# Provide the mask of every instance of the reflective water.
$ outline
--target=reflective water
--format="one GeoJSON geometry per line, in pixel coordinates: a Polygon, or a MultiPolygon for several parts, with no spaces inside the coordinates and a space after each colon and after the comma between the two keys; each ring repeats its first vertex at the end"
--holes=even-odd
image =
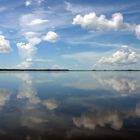
{"type": "Polygon", "coordinates": [[[0,75],[0,140],[70,140],[111,139],[115,139],[140,140],[140,72],[1,72],[0,75]]]}

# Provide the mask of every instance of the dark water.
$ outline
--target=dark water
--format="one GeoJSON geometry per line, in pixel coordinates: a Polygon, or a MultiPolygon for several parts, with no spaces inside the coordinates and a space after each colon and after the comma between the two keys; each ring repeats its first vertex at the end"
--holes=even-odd
{"type": "Polygon", "coordinates": [[[1,72],[0,75],[0,140],[82,140],[115,139],[140,140],[140,72],[27,72],[1,72]]]}

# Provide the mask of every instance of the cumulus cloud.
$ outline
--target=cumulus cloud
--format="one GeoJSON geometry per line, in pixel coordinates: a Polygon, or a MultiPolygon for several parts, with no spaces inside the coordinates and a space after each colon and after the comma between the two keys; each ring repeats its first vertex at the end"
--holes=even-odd
{"type": "Polygon", "coordinates": [[[58,34],[54,32],[50,31],[44,36],[43,35],[43,40],[46,41],[53,43],[57,41],[59,38],[58,34]]]}
{"type": "Polygon", "coordinates": [[[28,41],[30,42],[26,43],[22,43],[24,42],[17,43],[18,51],[19,51],[19,55],[20,55],[22,59],[22,63],[19,65],[17,66],[22,68],[26,68],[30,67],[31,63],[32,65],[32,59],[33,59],[36,52],[37,52],[37,48],[34,46],[37,45],[41,42],[41,39],[36,37],[33,38],[30,38],[28,41]]]}
{"type": "Polygon", "coordinates": [[[39,33],[38,32],[42,30],[47,26],[45,25],[47,21],[46,19],[43,19],[38,16],[36,16],[33,14],[26,14],[22,16],[21,16],[19,20],[21,28],[22,35],[25,37],[26,41],[27,42],[23,42],[17,43],[17,47],[19,52],[20,58],[21,56],[22,62],[16,67],[23,68],[29,68],[32,64],[32,60],[33,60],[35,55],[37,51],[37,49],[36,45],[38,45],[42,40],[42,38],[41,38],[39,33]]]}
{"type": "Polygon", "coordinates": [[[127,23],[126,24],[123,20],[123,15],[121,13],[117,13],[113,14],[111,20],[107,19],[105,15],[101,15],[98,17],[95,12],[94,12],[87,14],[83,16],[79,15],[76,16],[73,20],[73,24],[75,25],[79,25],[83,28],[89,29],[92,30],[113,30],[118,31],[127,30],[131,30],[131,26],[127,23]]]}
{"type": "Polygon", "coordinates": [[[112,55],[111,57],[102,57],[99,61],[99,63],[106,64],[117,64],[121,65],[119,64],[127,65],[137,63],[138,59],[138,57],[136,53],[137,52],[135,52],[128,48],[128,46],[122,46],[122,49],[121,49],[117,51],[113,54],[112,55]]]}
{"type": "Polygon", "coordinates": [[[36,32],[26,32],[23,34],[27,41],[28,41],[27,43],[21,42],[17,43],[17,47],[22,60],[21,64],[20,64],[16,67],[23,68],[29,68],[32,64],[32,62],[37,62],[34,57],[37,52],[37,47],[35,47],[43,41],[52,42],[50,43],[55,43],[58,39],[58,34],[54,32],[49,31],[46,36],[40,35],[36,32]]]}
{"type": "MultiPolygon", "coordinates": [[[[136,35],[139,40],[140,38],[140,25],[132,24],[128,24],[130,23],[124,22],[124,20],[123,15],[120,13],[116,13],[112,14],[112,18],[111,19],[107,19],[105,15],[101,15],[97,16],[95,12],[90,12],[92,13],[86,14],[83,16],[79,14],[74,17],[73,20],[73,24],[75,25],[79,25],[83,28],[94,31],[107,31],[105,30],[114,31],[126,31],[135,32],[136,35]]],[[[70,11],[72,7],[71,6],[69,3],[66,3],[68,11],[69,9],[70,11]]]]}
{"type": "Polygon", "coordinates": [[[7,53],[11,51],[11,49],[10,42],[4,38],[6,37],[2,35],[0,35],[0,53],[7,53]]]}
{"type": "MultiPolygon", "coordinates": [[[[37,62],[38,61],[34,61],[35,57],[35,55],[37,52],[37,45],[41,43],[43,41],[52,42],[50,43],[55,43],[58,39],[58,34],[54,32],[50,31],[45,35],[44,34],[46,33],[44,33],[47,28],[48,24],[46,23],[50,22],[45,18],[44,14],[40,13],[35,14],[33,13],[31,14],[25,14],[20,17],[19,21],[21,28],[21,32],[25,39],[25,40],[26,41],[17,43],[17,47],[19,52],[20,58],[21,56],[22,62],[16,67],[21,68],[28,68],[32,66],[33,62],[37,62]]],[[[39,2],[44,2],[42,0],[39,2]]],[[[34,2],[38,2],[39,1],[36,1],[34,2]]]]}

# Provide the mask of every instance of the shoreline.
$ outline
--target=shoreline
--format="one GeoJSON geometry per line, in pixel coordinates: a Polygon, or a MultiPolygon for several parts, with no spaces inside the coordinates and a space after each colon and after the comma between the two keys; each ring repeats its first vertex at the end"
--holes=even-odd
{"type": "Polygon", "coordinates": [[[63,71],[65,72],[76,71],[98,71],[96,72],[101,71],[105,71],[103,72],[108,71],[140,71],[140,70],[130,70],[132,69],[124,70],[78,70],[64,69],[0,69],[0,71],[50,71],[54,72],[52,71],[58,72],[56,71],[60,72],[58,71],[62,72],[60,71],[64,72],[63,71]]]}

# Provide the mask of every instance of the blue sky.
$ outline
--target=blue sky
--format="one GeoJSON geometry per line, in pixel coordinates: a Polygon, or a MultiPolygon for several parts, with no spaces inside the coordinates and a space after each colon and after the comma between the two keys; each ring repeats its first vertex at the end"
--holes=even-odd
{"type": "Polygon", "coordinates": [[[140,69],[139,61],[140,49],[140,9],[139,11],[140,4],[140,0],[116,0],[118,1],[110,0],[106,1],[102,0],[88,0],[84,1],[80,0],[15,0],[13,1],[9,0],[0,0],[0,68],[57,68],[80,69],[140,69]]]}

